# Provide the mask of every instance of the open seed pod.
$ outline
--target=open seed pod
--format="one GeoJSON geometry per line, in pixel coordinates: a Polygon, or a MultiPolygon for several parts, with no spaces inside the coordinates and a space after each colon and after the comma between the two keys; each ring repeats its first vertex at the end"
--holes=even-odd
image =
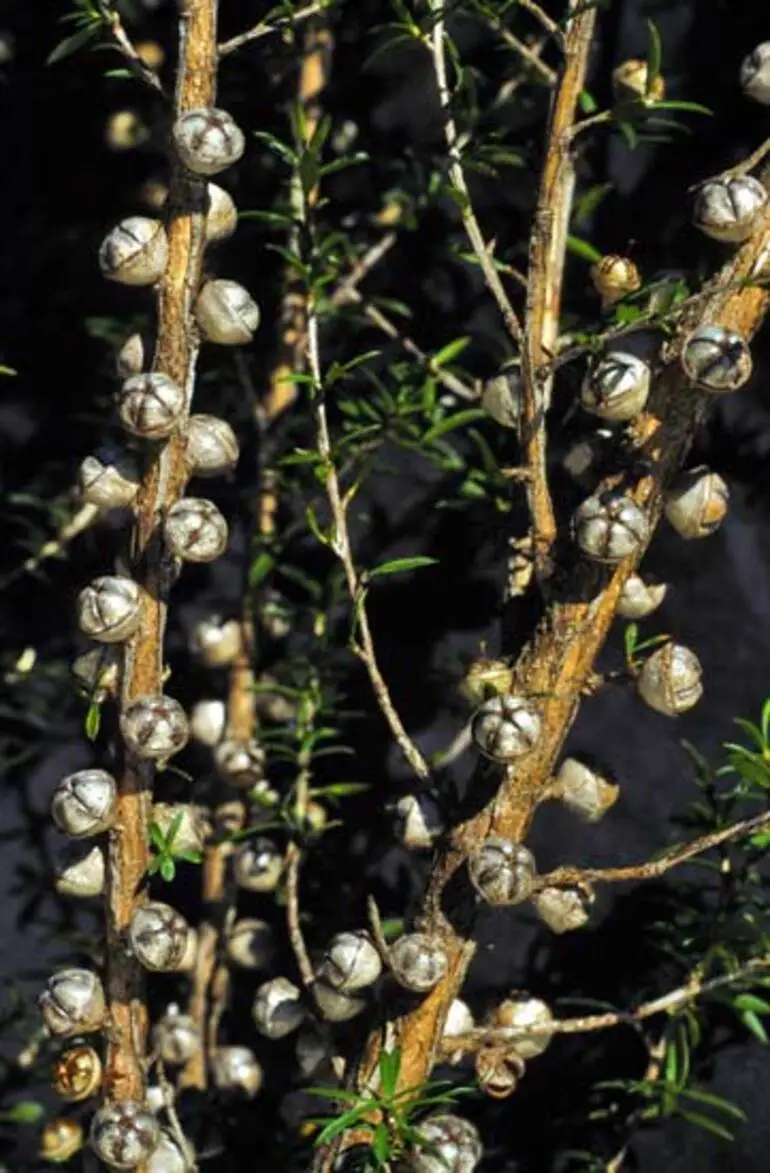
{"type": "Polygon", "coordinates": [[[206,282],[199,293],[194,310],[196,320],[203,336],[208,341],[222,345],[244,345],[251,341],[259,325],[261,317],[259,307],[245,288],[233,280],[215,279],[206,282]]]}
{"type": "Polygon", "coordinates": [[[145,440],[158,440],[168,438],[181,422],[185,409],[185,391],[166,375],[158,372],[133,375],[125,380],[118,393],[117,400],[118,415],[124,428],[133,435],[145,440]]]}
{"type": "Polygon", "coordinates": [[[325,951],[317,976],[334,989],[343,993],[352,993],[372,985],[377,981],[382,970],[382,960],[369,934],[365,930],[338,933],[330,941],[325,951]]]}
{"type": "Polygon", "coordinates": [[[253,1052],[248,1047],[231,1045],[217,1047],[211,1057],[211,1068],[214,1085],[220,1092],[241,1095],[251,1099],[260,1089],[263,1082],[263,1071],[253,1052]]]}
{"type": "Polygon", "coordinates": [[[552,931],[559,934],[581,928],[587,923],[595,897],[593,891],[585,885],[569,887],[552,887],[544,888],[534,896],[533,903],[539,916],[552,931]]]}
{"type": "Polygon", "coordinates": [[[267,968],[276,956],[276,944],[273,930],[267,922],[256,918],[238,918],[226,932],[225,947],[228,960],[241,968],[257,970],[267,968]]]}
{"type": "Polygon", "coordinates": [[[160,1142],[161,1130],[155,1116],[140,1104],[133,1101],[114,1101],[106,1104],[99,1109],[92,1119],[89,1136],[90,1145],[100,1159],[112,1169],[132,1170],[150,1158],[160,1142]]]}
{"type": "Polygon", "coordinates": [[[112,448],[103,448],[96,453],[85,457],[80,466],[78,474],[78,484],[81,497],[84,503],[91,504],[102,510],[106,510],[129,507],[137,495],[140,482],[139,472],[135,461],[130,456],[112,448]]]}
{"type": "Polygon", "coordinates": [[[729,490],[724,480],[716,473],[702,466],[683,473],[665,495],[664,506],[666,518],[679,535],[686,539],[696,539],[709,536],[717,530],[726,516],[729,504],[729,490]]]}
{"type": "Polygon", "coordinates": [[[475,1057],[475,1070],[479,1088],[489,1097],[495,1099],[506,1099],[514,1093],[525,1070],[525,1063],[515,1049],[508,1049],[498,1046],[480,1048],[475,1057]]]}
{"type": "Polygon", "coordinates": [[[225,189],[214,183],[209,183],[207,188],[208,198],[208,209],[206,214],[205,227],[206,243],[211,244],[226,239],[235,232],[238,222],[238,212],[237,207],[231,195],[225,189]]]}
{"type": "Polygon", "coordinates": [[[103,1068],[102,1061],[98,1052],[92,1047],[81,1044],[64,1051],[55,1059],[52,1070],[52,1086],[59,1098],[72,1103],[81,1102],[96,1094],[102,1086],[103,1068]]]}
{"type": "Polygon", "coordinates": [[[189,417],[185,430],[185,455],[191,475],[206,477],[222,475],[233,470],[238,462],[239,454],[239,447],[234,431],[226,421],[215,416],[204,414],[194,414],[189,417]]]}
{"type": "Polygon", "coordinates": [[[632,419],[644,409],[650,390],[651,373],[649,365],[633,354],[617,350],[610,351],[588,370],[581,387],[581,403],[586,410],[609,421],[627,421],[632,419]]]}
{"type": "Polygon", "coordinates": [[[490,905],[511,905],[523,902],[531,894],[536,874],[536,867],[533,855],[525,846],[499,836],[490,836],[468,857],[468,876],[479,895],[490,905]]]}
{"type": "Polygon", "coordinates": [[[744,94],[755,101],[763,105],[770,105],[770,41],[766,41],[757,45],[743,60],[740,70],[740,84],[744,94]]]}
{"type": "Polygon", "coordinates": [[[197,936],[182,914],[168,904],[158,901],[148,901],[136,908],[130,923],[128,937],[132,951],[142,965],[149,970],[159,972],[181,972],[190,970],[194,964],[197,942],[197,936]]]}
{"type": "Polygon", "coordinates": [[[264,773],[266,757],[264,748],[255,740],[246,742],[225,737],[214,749],[214,762],[221,779],[240,790],[248,790],[264,781],[264,773]]]}
{"type": "MultiPolygon", "coordinates": [[[[489,1016],[489,1025],[495,1028],[513,1028],[517,1030],[532,1027],[546,1028],[553,1020],[553,1014],[545,1002],[525,992],[516,991],[510,994],[492,1010],[489,1016]]],[[[529,1060],[544,1052],[552,1040],[552,1034],[542,1030],[535,1030],[531,1033],[517,1034],[511,1038],[511,1045],[524,1060],[529,1060]]]]}
{"type": "Polygon", "coordinates": [[[741,335],[717,323],[698,328],[685,339],[681,354],[681,361],[684,372],[690,380],[707,392],[714,394],[724,394],[734,392],[746,384],[751,376],[753,364],[749,347],[741,335]]]}
{"type": "Polygon", "coordinates": [[[126,577],[110,575],[97,578],[80,592],[77,602],[78,621],[80,629],[85,635],[105,643],[121,642],[128,639],[137,629],[141,616],[141,589],[137,583],[126,577]]]}
{"type": "Polygon", "coordinates": [[[104,853],[101,847],[95,846],[86,855],[68,862],[59,870],[55,880],[56,891],[61,895],[79,899],[93,898],[99,896],[104,892],[106,867],[104,853]]]}
{"type": "Polygon", "coordinates": [[[83,1128],[78,1122],[68,1117],[59,1117],[48,1122],[43,1129],[40,1140],[40,1155],[48,1162],[60,1164],[67,1162],[78,1152],[83,1148],[85,1137],[83,1128]]]}
{"type": "Polygon", "coordinates": [[[106,1006],[103,986],[98,976],[90,970],[72,967],[56,971],[49,979],[46,987],[39,997],[38,1003],[46,1028],[50,1034],[59,1037],[68,1037],[100,1030],[105,1020],[106,1006]]]}
{"type": "Polygon", "coordinates": [[[193,739],[209,747],[215,746],[221,739],[225,731],[227,720],[227,711],[224,701],[216,699],[206,699],[198,702],[194,705],[190,715],[190,732],[193,739]]]}
{"type": "Polygon", "coordinates": [[[696,195],[693,216],[694,225],[711,238],[724,242],[738,243],[748,239],[768,205],[768,194],[763,184],[751,175],[712,179],[700,187],[696,195]]]}
{"type": "Polygon", "coordinates": [[[540,717],[528,699],[507,695],[497,695],[491,697],[480,705],[472,718],[471,731],[474,742],[479,750],[486,756],[498,762],[511,762],[532,752],[541,736],[542,726],[540,717]]]}
{"type": "Polygon", "coordinates": [[[52,817],[61,830],[73,838],[86,838],[97,834],[109,828],[114,820],[117,791],[115,779],[106,771],[98,769],[87,769],[78,771],[62,779],[54,793],[51,805],[52,817]]]}
{"type": "Polygon", "coordinates": [[[451,1053],[447,1053],[451,1045],[451,1039],[465,1035],[475,1029],[475,1021],[472,1012],[465,1002],[460,999],[454,999],[449,1008],[442,1035],[442,1045],[445,1060],[453,1065],[460,1063],[464,1057],[464,1053],[461,1049],[451,1053]]]}
{"type": "Polygon", "coordinates": [[[284,856],[273,840],[265,837],[258,837],[244,842],[235,854],[234,867],[235,880],[238,886],[249,891],[266,893],[274,891],[278,885],[284,868],[284,856]]]}
{"type": "Polygon", "coordinates": [[[188,1173],[192,1166],[190,1160],[193,1155],[192,1147],[187,1140],[185,1146],[187,1152],[183,1152],[176,1138],[166,1131],[162,1131],[158,1145],[148,1161],[146,1173],[188,1173]]]}
{"type": "Polygon", "coordinates": [[[184,562],[205,563],[214,561],[224,553],[229,537],[227,521],[213,502],[205,498],[185,497],[171,506],[167,513],[163,527],[163,536],[170,553],[184,562]]]}
{"type": "Polygon", "coordinates": [[[576,543],[584,554],[601,563],[614,564],[639,551],[646,543],[649,537],[649,525],[646,515],[630,496],[607,490],[587,498],[579,507],[573,518],[573,531],[576,543]]]}
{"type": "Polygon", "coordinates": [[[667,716],[675,716],[692,708],[700,699],[703,693],[702,668],[696,654],[684,646],[669,641],[652,653],[645,662],[638,677],[637,686],[640,696],[650,707],[667,716]]]}
{"type": "Polygon", "coordinates": [[[245,150],[245,136],[228,111],[212,107],[204,107],[187,111],[178,118],[172,129],[172,136],[179,157],[188,169],[198,175],[209,176],[219,173],[239,160],[245,150]]]}
{"type": "Polygon", "coordinates": [[[336,989],[324,980],[316,980],[312,987],[312,993],[320,1015],[328,1022],[335,1023],[346,1022],[360,1014],[366,1008],[367,1002],[366,997],[357,994],[336,989]]]}
{"type": "Polygon", "coordinates": [[[603,816],[615,803],[620,793],[618,786],[609,782],[601,775],[585,764],[572,757],[568,757],[563,762],[554,779],[556,792],[558,796],[570,810],[585,822],[592,823],[599,821],[603,816]]]}
{"type": "Polygon", "coordinates": [[[235,619],[224,620],[218,615],[212,615],[196,624],[190,637],[190,650],[195,654],[210,668],[230,666],[240,653],[242,648],[241,624],[235,619]]]}
{"type": "Polygon", "coordinates": [[[103,276],[118,283],[135,286],[153,285],[163,273],[168,258],[168,241],[161,221],[141,216],[133,216],[125,219],[112,229],[104,239],[99,250],[99,265],[103,276]]]}
{"type": "Polygon", "coordinates": [[[263,1035],[272,1039],[280,1039],[291,1033],[299,1027],[305,1018],[305,1011],[300,991],[296,985],[284,977],[276,977],[264,983],[257,989],[252,1010],[252,1016],[257,1029],[263,1035]]]}
{"type": "Polygon", "coordinates": [[[101,704],[107,699],[116,697],[118,693],[122,654],[118,647],[110,645],[99,645],[77,657],[72,664],[71,671],[79,692],[94,703],[101,704]]]}
{"type": "Polygon", "coordinates": [[[621,591],[617,607],[617,614],[623,618],[635,620],[647,617],[651,614],[661,605],[668,589],[666,583],[646,583],[638,574],[632,574],[627,579],[621,591]]]}
{"type": "Polygon", "coordinates": [[[490,379],[484,384],[480,404],[483,410],[497,423],[502,427],[515,430],[519,427],[522,408],[522,378],[520,368],[515,366],[490,379]]]}
{"type": "Polygon", "coordinates": [[[153,1030],[153,1043],[164,1062],[174,1066],[180,1066],[186,1063],[201,1050],[202,1040],[200,1028],[192,1017],[181,1012],[177,1004],[170,1004],[162,1018],[157,1022],[153,1030]]]}
{"type": "Polygon", "coordinates": [[[483,1156],[483,1146],[479,1132],[471,1122],[454,1114],[441,1112],[429,1116],[415,1125],[419,1139],[409,1157],[409,1167],[413,1173],[473,1173],[483,1156]]]}
{"type": "Polygon", "coordinates": [[[396,817],[396,837],[403,846],[411,850],[425,850],[430,849],[446,828],[440,806],[431,794],[425,791],[406,795],[396,801],[393,807],[396,817]]]}

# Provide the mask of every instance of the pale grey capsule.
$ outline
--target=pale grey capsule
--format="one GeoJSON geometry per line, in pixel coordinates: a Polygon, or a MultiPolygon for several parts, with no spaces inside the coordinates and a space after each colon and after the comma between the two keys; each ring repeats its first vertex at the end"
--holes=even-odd
{"type": "Polygon", "coordinates": [[[135,332],[128,337],[117,352],[115,360],[116,372],[123,380],[143,372],[145,365],[145,339],[141,333],[135,332]]]}
{"type": "MultiPolygon", "coordinates": [[[[507,996],[490,1014],[490,1025],[499,1028],[512,1028],[518,1031],[533,1027],[548,1027],[553,1021],[553,1015],[548,1005],[543,1001],[526,993],[514,992],[507,996]]],[[[530,1034],[524,1033],[515,1035],[511,1040],[511,1044],[522,1059],[529,1060],[545,1052],[552,1039],[552,1035],[545,1031],[536,1031],[530,1034]]]]}
{"type": "Polygon", "coordinates": [[[78,625],[85,635],[105,643],[121,642],[129,638],[137,629],[141,616],[141,590],[138,584],[129,578],[117,576],[100,576],[80,592],[77,602],[78,625]]]}
{"type": "Polygon", "coordinates": [[[486,902],[492,905],[510,905],[520,903],[528,898],[533,888],[536,872],[534,856],[526,847],[500,836],[489,836],[468,858],[468,875],[475,889],[486,902]]]}
{"type": "Polygon", "coordinates": [[[412,1173],[473,1173],[483,1156],[483,1146],[478,1129],[469,1121],[452,1113],[437,1113],[420,1121],[415,1127],[418,1138],[410,1156],[409,1165],[412,1173]]]}
{"type": "Polygon", "coordinates": [[[112,1169],[132,1170],[149,1159],[158,1147],[161,1137],[160,1125],[153,1114],[136,1101],[127,1101],[108,1102],[97,1111],[92,1119],[89,1136],[89,1143],[99,1158],[112,1169]]]}
{"type": "Polygon", "coordinates": [[[240,790],[248,790],[264,781],[266,756],[264,748],[255,740],[245,742],[237,739],[225,738],[214,749],[214,760],[217,770],[224,781],[240,790]]]}
{"type": "Polygon", "coordinates": [[[499,762],[511,762],[532,752],[540,739],[542,728],[541,719],[531,704],[524,698],[508,695],[495,695],[482,703],[475,711],[471,724],[471,731],[474,742],[479,750],[488,757],[499,762]]]}
{"type": "Polygon", "coordinates": [[[752,50],[742,62],[740,70],[740,84],[743,91],[746,96],[763,105],[770,105],[770,40],[759,44],[752,50]]]}
{"type": "Polygon", "coordinates": [[[214,699],[198,701],[192,709],[190,716],[190,731],[193,738],[203,744],[212,747],[220,741],[225,731],[227,719],[226,705],[222,700],[214,699]]]}
{"type": "Polygon", "coordinates": [[[252,1016],[257,1029],[262,1034],[271,1039],[280,1039],[291,1033],[300,1026],[305,1017],[305,1012],[300,991],[296,985],[284,977],[276,977],[264,983],[257,989],[252,1009],[252,1016]]]}
{"type": "Polygon", "coordinates": [[[640,619],[649,616],[661,605],[668,589],[665,583],[646,583],[638,574],[633,574],[628,577],[621,591],[617,607],[617,615],[627,619],[640,619]]]}
{"type": "Polygon", "coordinates": [[[238,462],[239,454],[238,442],[233,430],[226,421],[215,416],[206,414],[193,414],[189,418],[185,431],[185,451],[186,459],[192,475],[207,477],[218,476],[232,471],[238,462]]]}
{"type": "Polygon", "coordinates": [[[210,176],[220,172],[239,160],[245,150],[245,139],[244,134],[227,111],[211,107],[193,109],[180,116],[173,126],[172,135],[179,157],[188,169],[199,175],[210,176]]]}
{"type": "Polygon", "coordinates": [[[46,1028],[50,1034],[59,1037],[69,1037],[83,1033],[90,1033],[101,1029],[106,1016],[106,1004],[103,986],[98,976],[90,970],[72,967],[56,971],[49,979],[46,987],[39,997],[38,1003],[46,1028]]]}
{"type": "Polygon", "coordinates": [[[250,342],[259,325],[260,311],[257,304],[245,288],[234,281],[226,279],[214,279],[206,282],[199,293],[194,310],[196,320],[204,337],[209,341],[222,345],[243,345],[250,342]]]}
{"type": "Polygon", "coordinates": [[[76,658],[72,665],[72,674],[78,686],[78,690],[96,703],[101,703],[109,697],[117,697],[122,660],[122,653],[117,647],[106,645],[96,647],[76,658]]]}
{"type": "Polygon", "coordinates": [[[442,1044],[446,1061],[453,1065],[460,1063],[466,1054],[461,1050],[447,1053],[453,1038],[467,1034],[475,1028],[475,1021],[473,1015],[465,1002],[459,999],[454,999],[451,1004],[446,1018],[442,1035],[442,1044]]]}
{"type": "Polygon", "coordinates": [[[209,183],[207,188],[208,194],[208,209],[206,214],[205,227],[206,242],[210,244],[227,238],[235,232],[238,222],[238,213],[236,205],[232,197],[225,189],[214,183],[209,183]]]}
{"type": "Polygon", "coordinates": [[[284,856],[273,841],[264,837],[257,837],[244,843],[235,855],[234,866],[235,879],[239,887],[256,892],[273,892],[280,881],[284,865],[284,856]]]}
{"type": "Polygon", "coordinates": [[[126,744],[138,758],[163,761],[179,751],[186,745],[189,735],[189,728],[184,710],[179,702],[163,694],[149,694],[135,699],[128,704],[120,718],[120,730],[126,744]]]}
{"type": "Polygon", "coordinates": [[[571,888],[548,887],[537,893],[533,899],[533,903],[539,916],[552,931],[558,934],[582,928],[588,921],[591,907],[594,901],[594,893],[585,888],[576,886],[571,888]]]}
{"type": "Polygon", "coordinates": [[[102,242],[99,252],[99,264],[103,276],[112,281],[133,286],[153,285],[160,277],[166,266],[168,255],[168,243],[164,227],[160,221],[142,216],[133,216],[125,219],[112,229],[102,242]]]}
{"type": "Polygon", "coordinates": [[[717,530],[726,516],[729,505],[729,490],[725,481],[716,473],[703,466],[683,473],[665,494],[664,507],[666,518],[679,535],[686,539],[696,539],[709,536],[717,530]]]}
{"type": "Polygon", "coordinates": [[[191,1168],[190,1157],[192,1153],[192,1147],[188,1140],[186,1143],[187,1153],[183,1152],[175,1138],[168,1131],[162,1131],[158,1145],[147,1163],[146,1173],[188,1173],[191,1168]]]}
{"type": "Polygon", "coordinates": [[[275,938],[272,928],[268,923],[260,919],[243,917],[236,920],[225,934],[225,948],[228,959],[234,964],[242,968],[255,970],[267,968],[273,961],[277,950],[275,938]]]}
{"type": "Polygon", "coordinates": [[[751,376],[753,364],[749,348],[742,336],[720,325],[714,324],[699,328],[690,334],[684,343],[681,355],[681,363],[688,378],[704,390],[713,394],[731,393],[744,386],[751,376]]]}
{"type": "Polygon", "coordinates": [[[448,966],[447,954],[440,942],[423,933],[415,932],[404,935],[396,940],[390,950],[389,960],[392,973],[398,983],[411,991],[422,993],[426,993],[435,987],[445,976],[448,966]]]}
{"type": "Polygon", "coordinates": [[[253,1052],[247,1047],[234,1045],[217,1047],[211,1057],[211,1068],[214,1085],[221,1092],[240,1095],[250,1098],[257,1094],[263,1084],[263,1071],[253,1052]]]}
{"type": "Polygon", "coordinates": [[[403,846],[415,850],[430,849],[444,831],[445,823],[439,804],[431,794],[423,791],[415,794],[409,794],[402,797],[393,805],[396,816],[396,836],[403,846]]]}
{"type": "Polygon", "coordinates": [[[599,821],[617,800],[620,791],[618,786],[609,782],[597,772],[575,758],[569,757],[564,760],[555,777],[558,796],[570,810],[585,822],[592,823],[599,821]]]}
{"type": "Polygon", "coordinates": [[[633,354],[619,350],[607,352],[587,373],[581,386],[581,401],[584,408],[593,414],[611,421],[626,421],[632,419],[644,409],[649,394],[651,374],[649,365],[633,354]]]}
{"type": "Polygon", "coordinates": [[[117,785],[112,775],[102,769],[85,769],[67,776],[60,781],[52,797],[51,810],[52,817],[61,830],[73,838],[86,838],[100,833],[111,826],[115,817],[117,794],[117,785]]]}
{"type": "Polygon", "coordinates": [[[719,241],[736,243],[744,241],[750,236],[767,206],[768,194],[762,183],[752,176],[716,178],[703,184],[696,193],[693,215],[694,225],[708,236],[719,241]]]}
{"type": "Polygon", "coordinates": [[[225,667],[231,665],[241,652],[243,643],[241,625],[236,619],[224,620],[219,615],[212,615],[198,622],[192,632],[190,640],[190,650],[201,658],[208,667],[225,667]]]}
{"type": "Polygon", "coordinates": [[[313,996],[321,1016],[328,1022],[346,1022],[359,1014],[366,1008],[367,1002],[366,998],[353,993],[336,989],[323,980],[317,980],[313,983],[312,990],[313,996]]]}
{"type": "Polygon", "coordinates": [[[182,914],[171,906],[161,901],[148,901],[135,910],[130,923],[128,937],[132,951],[144,968],[157,972],[181,972],[191,969],[195,960],[197,936],[182,914]]]}
{"type": "Polygon", "coordinates": [[[181,1012],[178,1005],[170,1004],[162,1018],[158,1021],[153,1029],[153,1044],[163,1060],[170,1065],[180,1066],[186,1063],[201,1050],[202,1040],[200,1027],[190,1015],[181,1012]]]}
{"type": "Polygon", "coordinates": [[[369,934],[362,930],[337,933],[331,940],[327,946],[318,974],[319,978],[340,992],[349,993],[371,986],[377,981],[382,970],[382,962],[369,934]]]}
{"type": "Polygon", "coordinates": [[[99,847],[93,847],[85,856],[66,864],[59,870],[55,880],[56,891],[61,895],[79,899],[87,899],[99,896],[104,892],[106,872],[104,851],[99,847]]]}
{"type": "Polygon", "coordinates": [[[168,510],[163,527],[164,540],[170,552],[183,561],[195,563],[205,563],[213,561],[225,552],[229,536],[227,522],[215,504],[207,499],[186,497],[176,503],[168,510]]]}
{"type": "Polygon", "coordinates": [[[573,531],[576,542],[582,552],[591,558],[602,563],[613,564],[641,551],[649,539],[649,524],[643,511],[631,497],[612,491],[603,491],[586,499],[577,510],[573,519],[573,531]]]}
{"type": "Polygon", "coordinates": [[[500,374],[484,383],[480,404],[483,410],[500,426],[509,429],[518,429],[522,411],[522,380],[519,368],[514,368],[500,374]]]}
{"type": "Polygon", "coordinates": [[[158,372],[133,375],[123,383],[118,395],[118,413],[121,423],[130,433],[145,439],[162,439],[168,437],[176,428],[183,416],[186,404],[185,391],[166,375],[158,372]]]}
{"type": "Polygon", "coordinates": [[[136,464],[131,457],[108,449],[104,449],[95,454],[86,456],[80,465],[78,477],[80,494],[85,503],[94,505],[103,510],[123,508],[132,504],[138,492],[140,480],[136,464]]]}
{"type": "Polygon", "coordinates": [[[697,656],[687,647],[670,642],[656,650],[647,658],[638,677],[637,686],[640,696],[653,709],[665,715],[675,716],[688,710],[698,703],[703,693],[702,668],[697,656]]]}

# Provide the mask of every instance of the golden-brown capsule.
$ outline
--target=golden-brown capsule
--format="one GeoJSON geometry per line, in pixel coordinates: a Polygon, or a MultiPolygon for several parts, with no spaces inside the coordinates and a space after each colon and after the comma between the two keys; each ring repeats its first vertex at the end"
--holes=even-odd
{"type": "Polygon", "coordinates": [[[640,289],[642,281],[638,268],[630,258],[619,255],[609,254],[601,258],[590,268],[590,276],[593,284],[602,299],[602,308],[606,311],[627,295],[640,289]]]}
{"type": "Polygon", "coordinates": [[[51,1120],[45,1127],[41,1136],[40,1147],[40,1155],[47,1161],[54,1163],[64,1163],[83,1147],[84,1141],[84,1133],[82,1127],[77,1121],[64,1117],[51,1120]]]}
{"type": "Polygon", "coordinates": [[[643,59],[628,59],[617,66],[612,72],[612,89],[617,102],[639,101],[648,102],[661,101],[665,95],[665,81],[660,73],[650,81],[648,63],[643,59]]]}
{"type": "Polygon", "coordinates": [[[54,1062],[52,1077],[52,1087],[61,1098],[69,1102],[80,1102],[95,1094],[101,1086],[103,1072],[102,1061],[97,1051],[92,1047],[81,1045],[62,1052],[54,1062]]]}

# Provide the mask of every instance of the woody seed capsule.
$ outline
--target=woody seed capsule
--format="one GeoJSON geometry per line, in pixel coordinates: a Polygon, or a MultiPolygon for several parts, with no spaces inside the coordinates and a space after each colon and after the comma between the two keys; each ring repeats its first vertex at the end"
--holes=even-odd
{"type": "Polygon", "coordinates": [[[166,438],[175,430],[183,415],[186,403],[184,390],[166,375],[156,372],[131,376],[123,384],[118,394],[118,412],[121,423],[131,433],[141,438],[154,440],[166,438]]]}
{"type": "Polygon", "coordinates": [[[171,553],[182,560],[194,563],[207,563],[219,557],[227,547],[228,537],[228,527],[225,519],[214,503],[206,499],[188,497],[176,502],[168,511],[163,528],[164,540],[171,553]]]}
{"type": "Polygon", "coordinates": [[[162,694],[150,694],[137,698],[128,704],[120,718],[120,730],[126,744],[139,758],[153,760],[165,760],[182,749],[187,742],[189,734],[187,719],[184,710],[177,700],[162,694]]]}
{"type": "Polygon", "coordinates": [[[105,643],[120,642],[129,638],[137,629],[141,615],[141,591],[139,585],[131,579],[118,576],[101,576],[82,590],[78,596],[77,607],[79,627],[84,634],[105,643]]]}

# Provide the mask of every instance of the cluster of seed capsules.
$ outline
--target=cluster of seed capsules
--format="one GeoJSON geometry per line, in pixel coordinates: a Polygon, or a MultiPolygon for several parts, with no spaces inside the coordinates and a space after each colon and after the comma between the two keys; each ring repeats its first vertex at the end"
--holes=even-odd
{"type": "MultiPolygon", "coordinates": [[[[421,998],[447,974],[448,958],[442,943],[421,932],[407,932],[388,947],[364,929],[338,933],[314,959],[315,979],[309,992],[282,976],[270,978],[256,989],[252,1019],[263,1037],[282,1040],[296,1031],[296,1061],[303,1078],[339,1077],[342,1068],[331,1027],[361,1014],[374,987],[384,979],[421,998]]],[[[189,476],[213,476],[235,467],[238,444],[229,424],[212,416],[188,415],[185,391],[160,372],[145,373],[143,341],[134,334],[119,353],[118,415],[128,434],[153,444],[183,430],[189,476]]],[[[218,701],[200,701],[189,722],[178,701],[160,695],[136,698],[121,714],[121,734],[135,756],[162,762],[183,748],[190,733],[213,749],[217,770],[244,791],[265,784],[263,747],[226,739],[224,705],[218,701]]],[[[491,836],[468,858],[467,875],[479,898],[493,907],[532,901],[541,918],[555,933],[577,929],[587,922],[594,893],[586,885],[564,888],[539,886],[534,856],[523,844],[491,836]]],[[[93,1116],[89,1143],[109,1168],[131,1169],[146,1161],[149,1173],[181,1173],[189,1165],[174,1136],[160,1128],[155,1113],[165,1097],[152,1088],[145,1103],[109,1103],[93,1116]]],[[[545,1002],[525,992],[513,992],[487,1014],[484,1025],[511,1034],[511,1045],[482,1048],[475,1055],[477,1080],[487,1094],[498,1099],[513,1093],[528,1061],[546,1050],[552,1013],[545,1002]]],[[[508,692],[510,668],[487,661],[480,676],[496,675],[494,694],[481,701],[471,720],[472,741],[484,756],[506,766],[536,751],[543,728],[536,703],[508,692]]],[[[642,550],[650,538],[648,517],[631,496],[605,490],[584,500],[572,520],[573,537],[582,555],[609,567],[642,550]]],[[[588,370],[580,391],[583,408],[611,424],[626,423],[644,410],[653,376],[649,365],[631,352],[610,349],[588,370]]],[[[694,386],[714,396],[732,392],[747,383],[753,364],[745,338],[717,324],[702,326],[685,339],[681,353],[683,371],[694,386]]],[[[54,973],[39,1000],[47,1031],[57,1039],[72,1040],[107,1027],[107,1005],[100,978],[88,969],[67,969],[54,973]]],[[[755,177],[740,176],[708,181],[696,194],[694,221],[709,237],[729,243],[745,241],[767,209],[768,193],[755,177]]],[[[195,959],[196,932],[174,908],[159,901],[145,901],[135,910],[126,945],[148,971],[188,972],[195,959]]],[[[100,261],[105,277],[131,285],[153,285],[163,273],[169,252],[162,222],[133,216],[116,227],[101,246],[100,261]]],[[[639,694],[655,711],[673,716],[690,709],[702,696],[701,667],[693,651],[670,641],[649,656],[636,677],[639,694]]],[[[89,768],[61,780],[51,808],[57,825],[74,839],[87,839],[107,831],[115,818],[116,783],[106,771],[89,768]]],[[[240,158],[244,137],[227,112],[210,109],[186,113],[172,130],[175,147],[183,163],[197,175],[212,176],[240,158]]],[[[77,601],[82,632],[109,646],[132,637],[140,620],[141,587],[127,576],[103,576],[86,587],[77,601]]],[[[416,1173],[472,1173],[484,1152],[477,1129],[453,1113],[437,1113],[423,1120],[409,1163],[416,1173]]],[[[183,496],[165,515],[162,537],[167,551],[179,561],[208,562],[220,556],[227,543],[227,523],[211,500],[183,496]]],[[[664,514],[685,539],[714,533],[728,509],[728,488],[716,473],[700,467],[686,472],[666,493],[664,514]]],[[[246,290],[230,280],[205,280],[193,310],[202,338],[225,345],[248,343],[259,323],[259,310],[246,290]]],[[[126,454],[104,453],[85,459],[81,471],[82,498],[104,510],[131,506],[140,488],[139,470],[126,454]]],[[[547,790],[581,818],[595,822],[613,805],[619,789],[590,766],[568,757],[547,790]]],[[[395,807],[401,843],[414,850],[431,850],[447,828],[438,800],[427,791],[400,798],[395,807]]],[[[55,1064],[54,1086],[70,1102],[84,1101],[102,1086],[102,1062],[97,1050],[81,1041],[61,1053],[55,1064]]],[[[281,881],[285,858],[271,839],[251,839],[234,855],[234,879],[247,891],[273,893],[281,881]]],[[[257,918],[240,918],[228,930],[223,948],[232,964],[255,970],[269,968],[277,951],[271,927],[257,918]]],[[[251,1048],[220,1045],[208,1059],[217,1089],[253,1097],[262,1086],[263,1071],[251,1048]]],[[[202,1048],[200,1024],[172,1004],[153,1028],[153,1046],[167,1065],[180,1067],[202,1048]]],[[[104,850],[98,845],[59,875],[58,890],[77,896],[98,896],[105,884],[104,850]]],[[[642,285],[637,269],[626,257],[606,257],[593,270],[605,308],[642,285]]],[[[193,641],[210,665],[230,663],[239,650],[238,625],[211,619],[199,627],[193,641]]],[[[177,821],[177,847],[200,849],[207,831],[204,815],[191,806],[154,804],[153,819],[164,829],[177,821]]],[[[648,616],[662,603],[666,588],[633,575],[625,583],[617,613],[632,619],[648,616]]],[[[487,384],[482,403],[498,424],[516,428],[519,416],[516,378],[506,375],[487,384]]],[[[755,48],[740,68],[746,95],[770,106],[770,42],[755,48]]],[[[235,230],[238,215],[230,195],[212,182],[205,228],[207,243],[226,238],[235,230]]],[[[477,1026],[468,1005],[458,999],[451,1004],[443,1035],[443,1055],[451,1063],[463,1059],[451,1042],[477,1026]]],[[[63,1118],[48,1127],[47,1155],[63,1160],[83,1143],[79,1124],[63,1118]]],[[[118,669],[99,653],[98,673],[87,656],[80,674],[105,695],[113,689],[118,669]]]]}

